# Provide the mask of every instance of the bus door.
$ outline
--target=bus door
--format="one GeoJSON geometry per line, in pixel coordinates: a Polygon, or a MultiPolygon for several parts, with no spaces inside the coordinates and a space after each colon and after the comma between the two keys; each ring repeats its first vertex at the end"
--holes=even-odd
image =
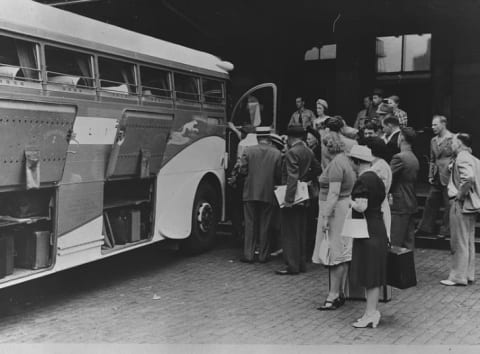
{"type": "MultiPolygon", "coordinates": [[[[274,131],[276,127],[277,105],[277,88],[275,84],[271,83],[265,83],[256,86],[246,91],[234,105],[229,122],[235,126],[235,129],[227,129],[226,147],[228,155],[228,162],[226,174],[229,181],[229,186],[226,190],[227,206],[232,206],[236,204],[241,196],[241,186],[239,189],[235,182],[236,174],[234,167],[239,154],[239,144],[240,140],[245,139],[242,145],[256,144],[256,137],[254,133],[256,127],[271,127],[274,131]]],[[[232,211],[227,209],[227,214],[232,211]]]]}
{"type": "Polygon", "coordinates": [[[117,133],[108,162],[104,190],[104,214],[106,250],[113,249],[117,246],[139,241],[150,238],[153,232],[154,200],[154,188],[157,175],[161,167],[164,154],[173,120],[173,114],[169,114],[133,111],[125,111],[117,129],[117,133]]]}
{"type": "Polygon", "coordinates": [[[236,127],[236,131],[229,129],[227,135],[227,151],[229,155],[229,165],[232,169],[237,157],[238,145],[239,139],[243,138],[250,132],[254,132],[256,127],[271,127],[274,131],[276,127],[277,103],[277,88],[275,84],[271,83],[265,83],[256,86],[245,92],[236,103],[233,108],[230,121],[236,127]],[[241,138],[237,135],[241,133],[241,138]]]}

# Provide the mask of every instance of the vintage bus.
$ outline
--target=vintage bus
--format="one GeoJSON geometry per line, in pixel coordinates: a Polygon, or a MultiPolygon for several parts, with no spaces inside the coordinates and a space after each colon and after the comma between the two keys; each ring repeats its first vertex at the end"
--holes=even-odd
{"type": "MultiPolygon", "coordinates": [[[[188,251],[198,252],[208,249],[214,241],[217,223],[226,219],[225,171],[234,152],[227,128],[227,83],[232,65],[209,54],[136,33],[28,0],[4,0],[0,17],[0,287],[5,287],[168,239],[179,240],[188,251]]],[[[276,89],[274,84],[263,84],[246,92],[233,107],[233,122],[274,126],[276,110],[276,89]]]]}

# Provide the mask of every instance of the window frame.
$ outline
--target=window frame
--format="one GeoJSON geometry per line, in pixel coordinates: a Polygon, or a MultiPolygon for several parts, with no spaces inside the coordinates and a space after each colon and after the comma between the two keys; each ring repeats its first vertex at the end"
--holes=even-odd
{"type": "Polygon", "coordinates": [[[174,99],[174,91],[172,75],[173,74],[171,69],[150,65],[152,64],[138,63],[138,72],[141,92],[140,95],[145,98],[152,97],[156,99],[161,99],[170,100],[174,99]],[[164,90],[164,89],[147,86],[144,83],[142,73],[142,67],[154,70],[162,71],[167,74],[168,90],[164,90]],[[168,96],[161,96],[153,94],[151,96],[143,94],[143,88],[152,89],[168,92],[168,96]]]}
{"type": "MultiPolygon", "coordinates": [[[[11,80],[16,81],[27,82],[31,84],[41,85],[43,82],[43,70],[42,42],[32,37],[28,37],[4,31],[0,31],[0,36],[8,38],[15,40],[19,40],[33,44],[36,56],[36,60],[37,68],[26,68],[26,69],[34,71],[38,74],[37,79],[17,78],[16,77],[0,76],[0,80],[11,80]]],[[[17,66],[6,64],[2,64],[0,65],[11,67],[17,67],[23,69],[21,65],[17,66]]]]}
{"type": "Polygon", "coordinates": [[[98,81],[98,85],[97,90],[101,92],[105,92],[111,94],[115,94],[125,96],[140,96],[141,94],[139,90],[141,86],[140,77],[138,70],[138,65],[140,64],[119,57],[115,57],[104,53],[98,53],[95,57],[95,61],[96,77],[98,81]],[[120,82],[103,79],[101,78],[100,63],[101,58],[113,61],[117,61],[123,63],[128,64],[133,66],[133,74],[134,84],[129,84],[124,82],[120,82]],[[123,85],[127,85],[128,92],[117,91],[109,89],[101,86],[103,81],[113,83],[120,84],[119,86],[123,85]],[[136,92],[132,92],[128,89],[129,85],[135,87],[136,92]]]}
{"type": "Polygon", "coordinates": [[[200,83],[200,79],[202,78],[198,75],[192,75],[192,74],[179,71],[172,71],[172,77],[173,87],[172,85],[174,96],[175,101],[183,101],[193,103],[201,103],[202,93],[202,89],[200,83]],[[176,81],[175,76],[177,75],[181,75],[195,79],[197,91],[196,95],[196,99],[182,98],[178,98],[178,93],[180,93],[186,95],[194,95],[193,93],[182,91],[178,91],[176,85],[176,81]]]}
{"type": "Polygon", "coordinates": [[[215,78],[205,77],[202,76],[200,79],[201,87],[201,100],[204,104],[219,105],[225,105],[226,101],[225,92],[225,86],[224,81],[215,78]],[[220,84],[221,93],[221,97],[220,97],[205,95],[204,86],[203,87],[204,81],[211,81],[216,82],[220,84]],[[208,102],[207,97],[208,97],[214,100],[208,102]]]}
{"type": "MultiPolygon", "coordinates": [[[[82,89],[91,90],[95,90],[98,88],[97,77],[98,73],[96,65],[95,66],[96,57],[95,53],[89,51],[67,46],[61,45],[54,43],[45,42],[43,46],[43,51],[44,67],[45,77],[44,82],[48,85],[56,85],[76,87],[82,89]],[[79,85],[75,85],[66,83],[57,83],[50,81],[49,82],[48,73],[62,74],[65,75],[66,73],[55,72],[47,70],[47,54],[46,47],[51,47],[62,50],[84,54],[90,56],[89,61],[91,72],[93,76],[87,79],[91,79],[92,86],[79,85]]],[[[80,78],[86,78],[88,77],[80,76],[80,78]]]]}
{"type": "Polygon", "coordinates": [[[383,37],[401,37],[401,42],[400,65],[400,71],[378,72],[378,64],[379,56],[378,58],[377,47],[375,43],[375,72],[377,76],[391,76],[393,75],[410,76],[414,77],[420,75],[430,74],[432,71],[432,60],[431,56],[432,50],[432,42],[430,47],[430,51],[429,70],[410,70],[408,71],[404,70],[405,59],[406,43],[405,37],[411,35],[423,35],[430,34],[430,39],[433,43],[433,36],[431,32],[427,32],[423,33],[406,33],[399,35],[383,35],[375,37],[375,41],[383,37]]]}

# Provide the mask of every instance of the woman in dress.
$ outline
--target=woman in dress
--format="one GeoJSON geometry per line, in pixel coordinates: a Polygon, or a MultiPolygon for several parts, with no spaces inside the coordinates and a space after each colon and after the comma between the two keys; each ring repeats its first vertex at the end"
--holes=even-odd
{"type": "Polygon", "coordinates": [[[381,179],[385,186],[385,192],[386,196],[382,203],[382,208],[381,208],[386,229],[388,238],[390,239],[391,219],[391,214],[389,201],[388,196],[392,182],[392,171],[389,165],[385,160],[386,144],[381,138],[377,137],[370,137],[364,139],[364,144],[370,149],[374,159],[370,168],[370,170],[374,171],[381,179]]]}
{"type": "Polygon", "coordinates": [[[315,245],[312,259],[313,263],[323,264],[329,268],[330,282],[329,292],[323,305],[317,309],[321,310],[334,310],[343,305],[345,301],[344,290],[348,268],[348,264],[351,260],[352,254],[352,239],[341,235],[349,207],[351,193],[355,180],[355,173],[349,160],[344,151],[344,144],[337,133],[327,133],[322,140],[324,149],[328,149],[329,154],[334,156],[319,178],[320,189],[319,196],[319,213],[315,245]],[[327,260],[321,258],[320,254],[328,243],[329,256],[327,260]],[[329,242],[324,242],[327,236],[329,242]]]}
{"type": "Polygon", "coordinates": [[[364,287],[366,291],[366,308],[363,316],[351,325],[357,328],[376,327],[380,319],[380,313],[377,309],[381,286],[386,285],[386,264],[388,243],[387,234],[381,208],[382,203],[385,199],[385,186],[380,178],[371,168],[371,163],[374,159],[369,148],[365,146],[354,146],[348,155],[354,169],[359,176],[353,188],[352,195],[352,208],[356,211],[364,214],[366,220],[369,238],[353,240],[352,265],[351,276],[356,286],[364,287]]]}
{"type": "Polygon", "coordinates": [[[320,98],[316,100],[316,108],[317,116],[318,117],[313,120],[313,128],[318,131],[324,130],[325,126],[325,122],[328,117],[329,119],[329,117],[326,113],[328,109],[328,102],[320,98]]]}

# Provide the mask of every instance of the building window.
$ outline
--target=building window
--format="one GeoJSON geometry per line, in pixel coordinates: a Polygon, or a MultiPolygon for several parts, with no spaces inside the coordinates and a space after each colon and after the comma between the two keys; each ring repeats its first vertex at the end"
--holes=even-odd
{"type": "Polygon", "coordinates": [[[431,34],[409,34],[411,35],[376,37],[377,73],[403,73],[425,71],[430,71],[431,45],[431,34]]]}
{"type": "Polygon", "coordinates": [[[323,45],[319,48],[320,47],[314,47],[309,50],[308,49],[305,53],[304,60],[307,61],[325,60],[336,59],[336,48],[337,50],[336,44],[325,44],[327,45],[323,45]]]}
{"type": "Polygon", "coordinates": [[[47,81],[50,83],[75,86],[77,87],[94,88],[94,82],[92,66],[92,55],[54,47],[46,46],[45,49],[45,56],[47,71],[47,81]]]}
{"type": "Polygon", "coordinates": [[[5,78],[28,81],[40,81],[40,74],[38,58],[38,46],[34,43],[4,36],[0,36],[0,46],[1,50],[0,57],[0,76],[5,78]]]}
{"type": "Polygon", "coordinates": [[[103,90],[119,93],[130,94],[137,94],[137,88],[135,74],[135,65],[130,63],[120,61],[101,57],[99,57],[98,60],[99,71],[100,85],[103,90]]]}

